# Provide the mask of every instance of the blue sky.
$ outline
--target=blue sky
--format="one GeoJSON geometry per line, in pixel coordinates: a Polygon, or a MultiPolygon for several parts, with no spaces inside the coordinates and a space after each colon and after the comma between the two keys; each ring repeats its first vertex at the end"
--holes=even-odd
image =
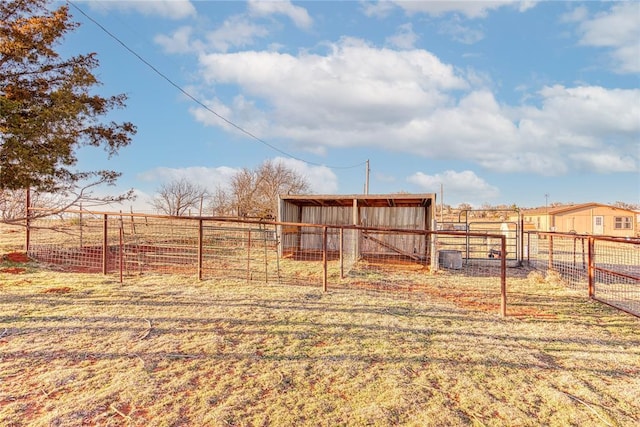
{"type": "Polygon", "coordinates": [[[103,94],[127,93],[127,108],[113,113],[109,119],[133,121],[139,129],[131,145],[109,160],[101,150],[83,149],[79,154],[79,169],[113,168],[123,173],[117,189],[136,189],[135,210],[151,210],[147,203],[161,184],[183,177],[213,190],[227,185],[230,175],[242,168],[253,169],[268,159],[281,161],[306,177],[315,193],[355,194],[365,190],[365,161],[370,163],[369,193],[439,193],[442,183],[445,204],[541,206],[548,202],[640,203],[640,2],[382,1],[300,1],[75,1],[70,9],[80,28],[68,35],[60,49],[64,55],[97,51],[101,66],[96,70],[103,94]],[[161,76],[131,52],[133,51],[166,77],[161,76]],[[117,41],[91,20],[99,22],[117,41]]]}

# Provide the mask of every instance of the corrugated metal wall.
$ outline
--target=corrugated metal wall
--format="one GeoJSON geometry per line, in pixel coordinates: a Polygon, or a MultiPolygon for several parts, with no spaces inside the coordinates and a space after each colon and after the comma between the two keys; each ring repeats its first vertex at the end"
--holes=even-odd
{"type": "Polygon", "coordinates": [[[426,228],[425,219],[426,208],[422,207],[360,207],[360,225],[367,227],[381,227],[406,229],[421,230],[426,228]]]}
{"type": "MultiPolygon", "coordinates": [[[[383,233],[369,232],[366,239],[361,236],[355,241],[354,237],[348,238],[349,244],[361,254],[416,254],[421,257],[427,256],[428,248],[428,242],[424,235],[415,234],[383,233]]],[[[427,207],[359,207],[358,225],[365,227],[392,228],[414,230],[420,230],[429,229],[427,207]]],[[[304,206],[300,207],[285,201],[281,206],[280,221],[307,224],[336,225],[352,225],[354,221],[353,206],[304,206]]],[[[322,250],[322,229],[317,227],[308,227],[283,227],[281,234],[282,249],[285,253],[289,251],[322,250]]],[[[338,229],[329,229],[328,236],[328,249],[333,250],[338,250],[340,243],[338,229]]]]}
{"type": "MultiPolygon", "coordinates": [[[[393,228],[415,230],[423,230],[427,228],[425,222],[426,209],[422,207],[387,207],[383,208],[373,207],[362,207],[360,211],[360,222],[362,226],[371,227],[393,228]]],[[[426,256],[427,250],[427,243],[424,235],[391,233],[375,233],[367,233],[369,238],[361,239],[360,246],[360,254],[389,255],[414,254],[421,257],[426,256]]]]}

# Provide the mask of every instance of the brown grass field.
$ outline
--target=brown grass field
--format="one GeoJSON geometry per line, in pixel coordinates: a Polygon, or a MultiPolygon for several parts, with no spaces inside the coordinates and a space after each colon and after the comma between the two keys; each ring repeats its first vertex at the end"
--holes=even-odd
{"type": "Polygon", "coordinates": [[[121,284],[116,276],[52,271],[19,256],[21,232],[0,228],[0,426],[396,426],[640,426],[640,319],[588,299],[539,274],[508,281],[512,300],[524,294],[537,310],[503,319],[464,298],[451,281],[419,297],[389,292],[332,289],[328,292],[305,286],[268,285],[234,281],[204,280],[172,275],[136,275],[121,284]]]}

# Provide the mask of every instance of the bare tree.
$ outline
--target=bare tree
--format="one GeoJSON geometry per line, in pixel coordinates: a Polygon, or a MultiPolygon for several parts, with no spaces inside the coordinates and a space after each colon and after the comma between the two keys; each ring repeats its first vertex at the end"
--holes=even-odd
{"type": "Polygon", "coordinates": [[[0,193],[0,211],[1,221],[9,223],[24,218],[26,211],[26,190],[2,190],[0,193]]]}
{"type": "Polygon", "coordinates": [[[204,198],[207,197],[207,190],[203,187],[192,183],[183,178],[181,179],[172,181],[166,184],[161,185],[157,192],[157,196],[153,199],[152,204],[159,212],[169,215],[176,216],[183,216],[192,208],[199,210],[202,205],[204,198]]]}
{"type": "Polygon", "coordinates": [[[470,204],[466,203],[460,203],[457,208],[460,211],[467,210],[471,210],[472,208],[472,206],[470,204]]]}
{"type": "Polygon", "coordinates": [[[618,207],[624,209],[632,210],[636,210],[640,209],[640,204],[636,204],[628,203],[620,201],[616,201],[613,205],[613,206],[618,207]]]}
{"type": "Polygon", "coordinates": [[[233,205],[233,201],[230,192],[224,190],[222,187],[218,186],[214,192],[209,198],[208,212],[212,212],[213,216],[226,216],[234,214],[233,205]]]}
{"type": "Polygon", "coordinates": [[[232,205],[237,216],[241,217],[248,216],[255,216],[256,214],[252,208],[252,201],[257,190],[258,177],[256,173],[244,167],[231,178],[231,199],[233,200],[232,205]]]}
{"type": "Polygon", "coordinates": [[[258,169],[257,174],[259,178],[257,185],[258,189],[255,200],[255,206],[259,213],[259,216],[267,216],[276,217],[278,206],[278,198],[280,194],[301,194],[309,192],[309,185],[305,178],[293,170],[288,168],[281,162],[265,161],[258,169]]]}
{"type": "Polygon", "coordinates": [[[225,195],[220,195],[213,201],[215,210],[221,210],[220,204],[224,200],[226,212],[234,212],[237,216],[248,217],[274,218],[277,212],[278,195],[283,194],[304,194],[309,192],[310,187],[305,177],[293,170],[288,168],[282,163],[268,160],[254,170],[245,168],[236,173],[232,178],[228,192],[221,191],[225,195]]]}
{"type": "Polygon", "coordinates": [[[0,222],[19,225],[24,225],[27,218],[27,192],[29,192],[29,210],[28,215],[31,220],[61,213],[71,208],[91,209],[116,203],[120,203],[126,200],[136,200],[132,189],[120,195],[108,196],[94,195],[93,188],[104,183],[105,181],[99,180],[71,189],[54,193],[20,189],[12,190],[8,189],[0,190],[0,222]]]}

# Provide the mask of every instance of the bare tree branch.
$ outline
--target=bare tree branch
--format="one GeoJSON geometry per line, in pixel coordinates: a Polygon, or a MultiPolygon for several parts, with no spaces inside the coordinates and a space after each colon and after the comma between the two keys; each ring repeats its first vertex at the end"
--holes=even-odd
{"type": "Polygon", "coordinates": [[[223,194],[218,194],[212,201],[214,210],[230,213],[232,212],[241,217],[251,217],[274,218],[277,212],[278,196],[282,194],[304,194],[309,192],[310,186],[304,177],[281,163],[268,160],[254,170],[244,168],[233,176],[229,191],[217,190],[223,194]]]}
{"type": "Polygon", "coordinates": [[[153,199],[152,204],[159,212],[169,215],[176,216],[184,216],[191,208],[199,210],[204,200],[208,195],[207,190],[201,186],[190,182],[183,178],[179,180],[175,180],[166,184],[161,185],[156,193],[156,197],[153,199]]]}

